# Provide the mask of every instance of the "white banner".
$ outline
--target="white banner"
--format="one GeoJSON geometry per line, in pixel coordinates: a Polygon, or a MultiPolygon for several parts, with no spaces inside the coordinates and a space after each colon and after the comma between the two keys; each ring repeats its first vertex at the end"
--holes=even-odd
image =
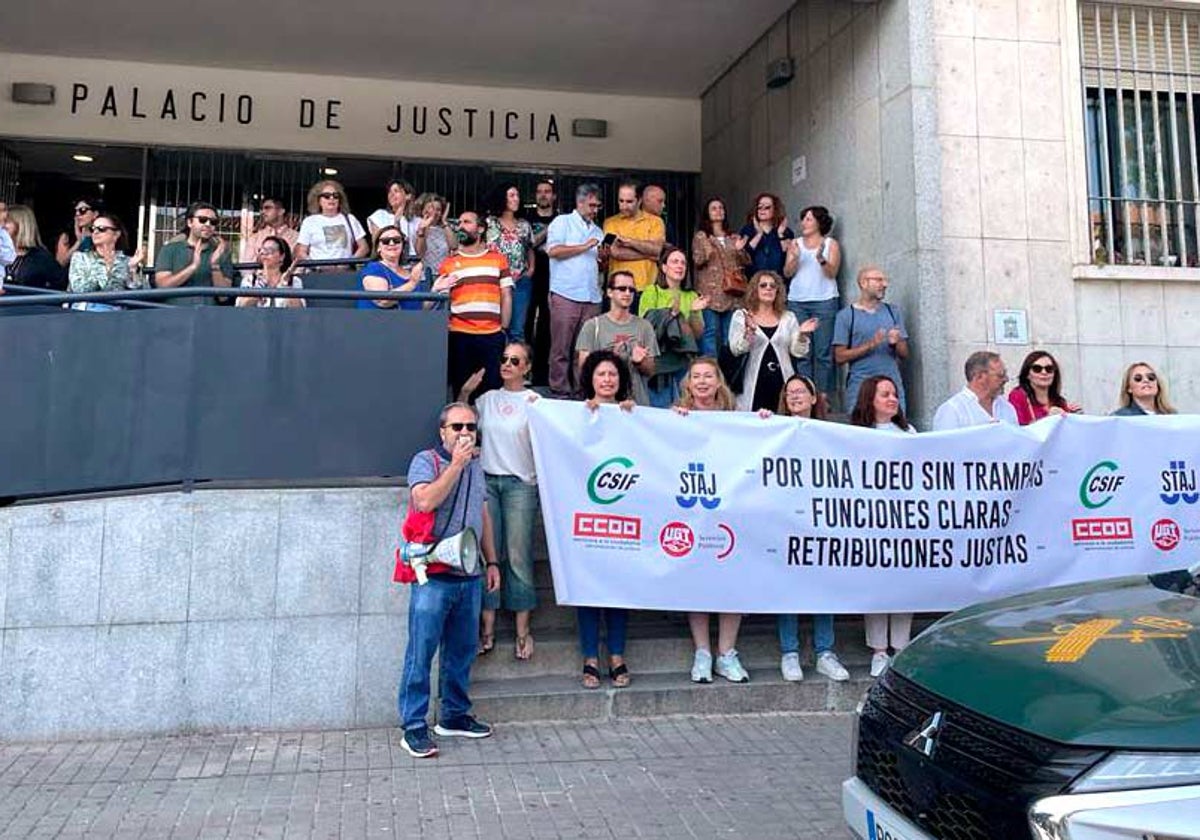
{"type": "Polygon", "coordinates": [[[628,414],[608,405],[591,414],[582,403],[539,399],[531,411],[534,450],[556,596],[559,603],[656,609],[776,613],[911,611],[947,611],[989,598],[1107,577],[1183,568],[1196,562],[1200,532],[1200,495],[1194,466],[1200,462],[1200,417],[1125,418],[1067,417],[1020,428],[995,425],[951,432],[910,435],[837,424],[728,412],[693,412],[687,416],[641,407],[628,414]]]}

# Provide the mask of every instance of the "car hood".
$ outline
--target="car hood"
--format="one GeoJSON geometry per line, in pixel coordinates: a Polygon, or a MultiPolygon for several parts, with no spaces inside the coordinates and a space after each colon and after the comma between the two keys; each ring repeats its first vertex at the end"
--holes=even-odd
{"type": "Polygon", "coordinates": [[[1125,749],[1200,750],[1200,599],[1158,589],[1145,575],[1052,589],[975,606],[950,615],[927,629],[894,662],[896,672],[933,692],[991,718],[1045,738],[1068,744],[1125,749]]]}

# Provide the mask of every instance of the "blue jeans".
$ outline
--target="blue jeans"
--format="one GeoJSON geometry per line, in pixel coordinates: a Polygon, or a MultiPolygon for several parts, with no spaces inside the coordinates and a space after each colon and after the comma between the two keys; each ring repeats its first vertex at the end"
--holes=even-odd
{"type": "MultiPolygon", "coordinates": [[[[799,622],[797,614],[777,615],[777,628],[781,654],[799,653],[799,622]]],[[[833,616],[828,614],[818,614],[812,616],[813,621],[814,651],[816,655],[832,650],[834,645],[834,631],[833,616]]]]}
{"type": "Polygon", "coordinates": [[[610,656],[623,656],[626,641],[628,614],[627,609],[613,608],[577,607],[577,622],[580,647],[583,658],[598,658],[601,613],[603,614],[607,631],[605,646],[610,656]]]}
{"type": "Polygon", "coordinates": [[[829,395],[835,394],[837,387],[835,376],[835,368],[832,358],[832,344],[835,318],[839,308],[839,298],[835,297],[823,301],[787,302],[788,309],[794,313],[800,323],[812,317],[816,317],[820,320],[816,330],[811,336],[812,345],[808,357],[797,361],[795,368],[796,373],[808,376],[817,386],[819,390],[829,395]]]}
{"type": "Polygon", "coordinates": [[[725,312],[718,312],[706,309],[702,311],[704,330],[699,342],[701,355],[717,359],[720,348],[728,345],[729,329],[735,307],[725,312]]]}
{"type": "Polygon", "coordinates": [[[405,732],[424,727],[430,702],[432,659],[440,651],[440,720],[451,721],[468,714],[471,705],[468,694],[470,671],[477,652],[482,587],[477,577],[450,582],[432,576],[425,585],[412,585],[408,621],[408,639],[398,700],[400,718],[405,732]]]}
{"type": "Polygon", "coordinates": [[[686,368],[671,374],[657,375],[650,380],[651,384],[648,388],[650,405],[657,408],[672,408],[680,394],[680,385],[688,373],[686,368]],[[656,383],[667,383],[656,386],[656,383]]]}
{"type": "Polygon", "coordinates": [[[490,475],[486,476],[487,488],[487,504],[493,527],[493,537],[501,569],[502,590],[483,594],[483,609],[494,610],[500,608],[503,595],[503,607],[515,612],[535,609],[537,602],[534,575],[533,541],[539,503],[537,486],[527,484],[513,475],[490,475]]]}
{"type": "Polygon", "coordinates": [[[512,299],[511,316],[508,331],[508,338],[513,341],[525,341],[524,333],[526,318],[532,297],[533,285],[532,277],[524,276],[515,282],[512,292],[512,299]]]}

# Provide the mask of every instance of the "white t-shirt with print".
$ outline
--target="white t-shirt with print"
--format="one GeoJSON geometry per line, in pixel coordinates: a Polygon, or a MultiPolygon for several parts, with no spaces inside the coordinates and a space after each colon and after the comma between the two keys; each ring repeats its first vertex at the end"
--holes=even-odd
{"type": "Polygon", "coordinates": [[[301,225],[297,243],[308,246],[308,259],[317,260],[347,258],[353,256],[357,240],[366,236],[365,232],[357,218],[351,214],[339,214],[335,216],[318,215],[306,216],[301,225]]]}
{"type": "Polygon", "coordinates": [[[535,393],[527,389],[516,391],[499,389],[490,391],[478,398],[476,402],[482,434],[482,446],[481,461],[485,473],[493,475],[513,475],[527,484],[535,484],[536,477],[527,411],[530,397],[535,393]]]}

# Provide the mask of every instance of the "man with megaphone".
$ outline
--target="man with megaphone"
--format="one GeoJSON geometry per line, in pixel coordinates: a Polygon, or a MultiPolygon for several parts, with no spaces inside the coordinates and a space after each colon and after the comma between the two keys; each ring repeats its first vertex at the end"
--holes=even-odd
{"type": "Polygon", "coordinates": [[[466,403],[453,403],[443,408],[439,420],[440,443],[415,455],[408,470],[409,512],[404,525],[405,544],[400,551],[400,565],[409,562],[420,571],[407,580],[419,581],[411,587],[407,645],[399,694],[399,710],[404,734],[402,745],[410,755],[420,758],[436,756],[439,750],[430,736],[426,720],[431,694],[431,669],[433,657],[440,650],[441,694],[439,721],[433,732],[444,737],[486,738],[492,734],[492,727],[471,717],[468,692],[471,667],[476,656],[483,589],[477,551],[483,551],[487,591],[496,591],[500,585],[499,567],[495,559],[492,525],[486,506],[486,479],[476,453],[477,415],[466,403]]]}

